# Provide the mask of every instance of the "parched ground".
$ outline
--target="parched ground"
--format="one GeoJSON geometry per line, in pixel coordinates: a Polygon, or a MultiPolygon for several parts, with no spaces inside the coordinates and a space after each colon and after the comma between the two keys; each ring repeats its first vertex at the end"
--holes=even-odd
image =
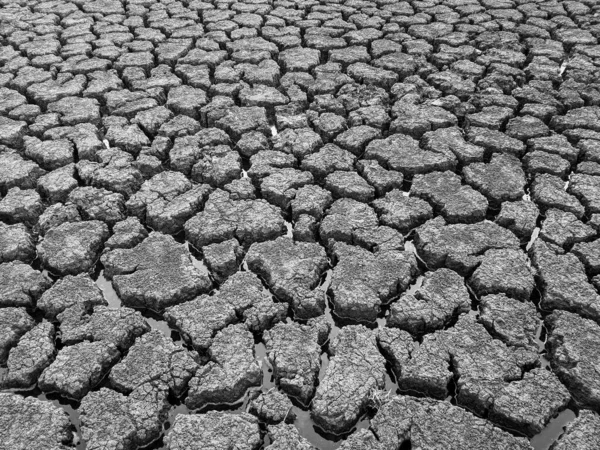
{"type": "Polygon", "coordinates": [[[0,450],[301,450],[510,449],[595,450],[600,448],[600,11],[598,0],[206,0],[0,0],[0,450]]]}

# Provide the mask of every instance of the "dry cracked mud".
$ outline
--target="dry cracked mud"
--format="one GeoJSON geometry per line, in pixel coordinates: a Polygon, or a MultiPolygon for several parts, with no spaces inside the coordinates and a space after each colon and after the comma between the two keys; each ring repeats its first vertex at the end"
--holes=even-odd
{"type": "Polygon", "coordinates": [[[598,450],[600,439],[600,2],[585,0],[0,0],[0,450],[351,450],[464,449],[598,450]]]}

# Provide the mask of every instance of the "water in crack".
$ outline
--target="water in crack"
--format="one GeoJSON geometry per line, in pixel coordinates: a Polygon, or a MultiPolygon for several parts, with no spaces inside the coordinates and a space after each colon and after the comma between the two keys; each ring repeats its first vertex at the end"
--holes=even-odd
{"type": "Polygon", "coordinates": [[[328,338],[328,342],[331,342],[340,332],[340,327],[336,324],[331,306],[330,301],[327,301],[326,304],[325,314],[327,322],[330,324],[330,332],[328,338]]]}
{"type": "MultiPolygon", "coordinates": [[[[154,312],[149,310],[144,310],[138,309],[152,329],[158,330],[166,336],[171,338],[176,344],[184,344],[179,333],[171,329],[167,323],[160,314],[154,312]]],[[[104,275],[104,270],[101,270],[95,282],[96,284],[101,290],[110,307],[113,308],[118,308],[122,306],[122,303],[111,283],[104,275]]],[[[196,261],[204,267],[203,263],[192,257],[193,261],[196,261]]]]}
{"type": "Polygon", "coordinates": [[[547,426],[538,434],[531,439],[530,443],[534,450],[546,450],[561,436],[564,431],[564,427],[570,422],[576,418],[576,413],[572,410],[567,408],[557,415],[555,418],[551,419],[547,426]]]}
{"type": "Polygon", "coordinates": [[[121,301],[112,285],[111,281],[107,279],[104,275],[104,270],[101,270],[95,282],[96,284],[101,290],[110,307],[116,308],[121,306],[121,301]]]}
{"type": "Polygon", "coordinates": [[[150,326],[152,330],[156,330],[160,331],[163,335],[169,338],[173,341],[175,345],[180,345],[187,348],[188,347],[184,342],[179,332],[172,329],[164,319],[162,315],[149,310],[138,310],[142,315],[146,321],[150,326]]]}
{"type": "Polygon", "coordinates": [[[218,405],[214,404],[208,405],[200,410],[196,411],[190,410],[184,403],[179,400],[174,404],[173,400],[170,400],[173,405],[169,411],[167,419],[163,425],[163,434],[160,439],[144,449],[147,450],[167,450],[166,439],[172,428],[172,426],[178,415],[199,414],[214,410],[218,410],[227,411],[231,413],[241,413],[247,411],[249,403],[254,397],[257,391],[261,390],[264,392],[275,387],[272,369],[266,357],[266,349],[263,343],[259,341],[255,345],[255,353],[257,360],[262,362],[263,376],[263,380],[260,387],[252,387],[248,389],[240,399],[231,404],[222,404],[218,405]]]}
{"type": "MultiPolygon", "coordinates": [[[[311,417],[310,409],[295,404],[292,410],[296,416],[294,423],[300,434],[319,450],[334,450],[339,448],[348,434],[337,436],[326,434],[317,427],[311,417]]],[[[248,404],[258,389],[264,392],[276,388],[272,368],[269,363],[265,345],[259,341],[255,344],[256,359],[262,362],[263,378],[261,386],[249,389],[240,400],[230,405],[211,405],[199,413],[214,409],[225,410],[234,413],[240,413],[248,410],[248,404]]],[[[544,430],[530,440],[534,450],[547,450],[562,434],[566,425],[576,417],[575,412],[567,408],[551,420],[544,430]]],[[[36,389],[24,395],[34,395],[42,400],[49,401],[61,408],[68,414],[75,429],[75,443],[77,450],[85,450],[86,444],[81,439],[79,414],[76,408],[58,397],[48,396],[36,389]]],[[[166,439],[178,414],[195,414],[199,411],[190,411],[181,400],[174,401],[163,427],[163,436],[145,449],[150,450],[167,450],[166,439]]],[[[179,335],[170,328],[160,315],[149,311],[141,311],[153,329],[157,329],[177,342],[181,341],[179,335]]],[[[111,307],[121,307],[121,302],[110,281],[104,276],[104,271],[99,272],[96,282],[111,307]]],[[[331,326],[330,340],[339,334],[340,328],[332,311],[331,304],[327,301],[325,314],[331,326]]],[[[398,386],[389,367],[386,372],[385,389],[392,396],[398,392],[398,386]]],[[[325,350],[321,355],[321,365],[319,373],[319,380],[323,379],[330,363],[329,356],[325,350]]],[[[329,269],[325,273],[318,289],[327,291],[332,281],[333,269],[329,269]]],[[[364,416],[351,431],[351,433],[359,429],[369,428],[370,424],[369,416],[364,416]]],[[[420,275],[405,293],[413,293],[421,287],[424,277],[420,275]]],[[[536,336],[540,350],[544,350],[543,331],[541,326],[536,336]]],[[[203,262],[192,255],[195,266],[202,270],[207,270],[203,262]]],[[[416,253],[413,242],[407,241],[404,250],[416,253]]],[[[380,327],[385,325],[385,316],[377,319],[380,327]]],[[[549,361],[541,354],[542,364],[546,368],[549,361]]],[[[268,436],[265,436],[263,448],[270,443],[268,436]]]]}
{"type": "Polygon", "coordinates": [[[190,414],[190,412],[186,405],[182,403],[172,406],[168,413],[167,419],[163,424],[163,435],[159,439],[143,449],[147,450],[167,450],[167,446],[165,443],[165,439],[168,435],[177,416],[190,414]]]}
{"type": "Polygon", "coordinates": [[[545,345],[546,331],[542,322],[536,331],[535,341],[538,347],[538,350],[540,357],[541,368],[550,368],[550,363],[547,357],[545,349],[545,345]]]}
{"type": "Polygon", "coordinates": [[[425,277],[423,275],[419,275],[421,276],[418,276],[414,283],[409,286],[408,289],[401,295],[414,295],[422,286],[425,277]]]}
{"type": "Polygon", "coordinates": [[[536,227],[533,232],[529,241],[526,246],[526,251],[529,251],[537,239],[541,230],[540,227],[536,227]]]}
{"type": "Polygon", "coordinates": [[[204,275],[211,276],[209,269],[201,258],[198,251],[188,242],[186,241],[184,245],[189,253],[192,261],[193,266],[197,269],[204,275]]]}
{"type": "MultiPolygon", "coordinates": [[[[321,432],[319,430],[314,424],[314,422],[310,416],[310,411],[299,408],[294,406],[293,410],[296,415],[296,420],[294,424],[298,430],[301,436],[308,440],[312,445],[321,450],[334,450],[340,447],[347,435],[339,436],[328,435],[321,432]]],[[[369,428],[370,423],[368,418],[364,418],[357,423],[353,430],[348,435],[359,429],[369,428]]]]}
{"type": "MultiPolygon", "coordinates": [[[[361,419],[351,431],[339,436],[326,433],[321,430],[315,423],[310,414],[310,409],[306,407],[301,407],[295,404],[292,409],[296,416],[296,420],[294,421],[294,425],[298,430],[300,435],[309,441],[312,445],[321,450],[334,450],[338,448],[349,435],[358,429],[369,428],[370,422],[366,416],[361,419]]],[[[325,351],[321,355],[321,364],[318,378],[322,381],[329,366],[329,356],[325,351]]]]}
{"type": "Polygon", "coordinates": [[[567,61],[563,61],[559,69],[559,73],[562,77],[567,67],[567,61]]]}
{"type": "Polygon", "coordinates": [[[55,394],[48,394],[43,392],[36,386],[34,389],[26,391],[17,391],[16,393],[25,397],[34,397],[42,401],[48,402],[61,409],[69,416],[69,419],[74,429],[73,432],[73,443],[76,447],[70,447],[79,450],[86,450],[86,443],[81,436],[81,422],[79,412],[75,402],[67,400],[55,394]]]}
{"type": "Polygon", "coordinates": [[[258,361],[262,363],[263,376],[262,387],[262,391],[265,392],[275,387],[275,383],[274,379],[273,370],[268,360],[267,356],[267,352],[264,343],[260,342],[255,345],[255,354],[258,361]]]}
{"type": "Polygon", "coordinates": [[[70,404],[60,400],[58,397],[54,398],[49,398],[47,394],[42,393],[36,397],[41,400],[49,401],[58,407],[62,408],[69,416],[70,421],[75,428],[73,442],[76,446],[77,450],[84,450],[86,447],[86,442],[82,439],[81,432],[81,422],[80,418],[79,411],[70,404]]]}
{"type": "Polygon", "coordinates": [[[290,221],[285,221],[286,230],[286,237],[293,238],[293,227],[290,221]]]}
{"type": "Polygon", "coordinates": [[[418,265],[421,270],[423,271],[427,270],[427,266],[425,262],[419,255],[417,250],[414,244],[411,240],[405,240],[404,247],[404,251],[412,253],[415,257],[418,265]]]}

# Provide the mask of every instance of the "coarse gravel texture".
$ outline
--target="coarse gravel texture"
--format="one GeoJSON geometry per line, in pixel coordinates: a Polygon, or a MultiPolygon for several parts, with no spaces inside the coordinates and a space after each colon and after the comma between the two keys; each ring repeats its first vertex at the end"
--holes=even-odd
{"type": "Polygon", "coordinates": [[[0,450],[343,450],[470,449],[597,450],[600,445],[600,160],[600,2],[587,0],[0,0],[0,450]]]}

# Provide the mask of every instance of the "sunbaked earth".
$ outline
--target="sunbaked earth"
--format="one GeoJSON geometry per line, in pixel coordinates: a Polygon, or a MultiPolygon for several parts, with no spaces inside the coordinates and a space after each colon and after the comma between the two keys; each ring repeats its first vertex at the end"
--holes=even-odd
{"type": "Polygon", "coordinates": [[[600,5],[599,1],[519,0],[0,0],[0,450],[467,450],[597,450],[600,446],[600,5]]]}

